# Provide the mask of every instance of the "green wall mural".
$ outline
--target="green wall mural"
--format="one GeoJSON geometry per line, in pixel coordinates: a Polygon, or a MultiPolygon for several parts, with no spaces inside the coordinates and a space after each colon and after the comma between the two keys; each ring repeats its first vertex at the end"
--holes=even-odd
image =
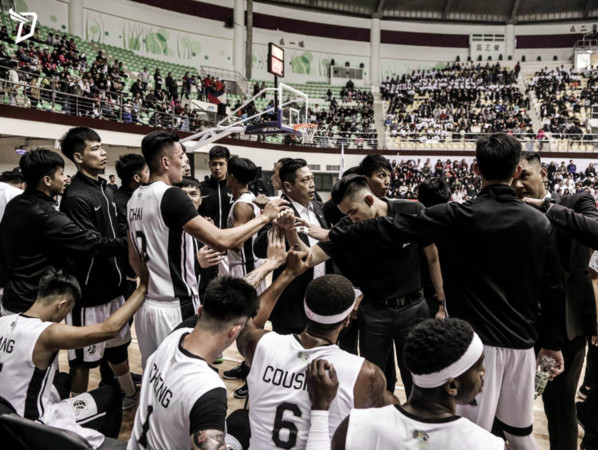
{"type": "MultiPolygon", "coordinates": [[[[187,33],[133,21],[122,21],[120,28],[120,38],[124,49],[152,54],[189,60],[199,57],[202,52],[202,44],[187,33]]],[[[85,36],[87,41],[106,43],[106,37],[110,36],[110,32],[106,29],[101,14],[93,14],[87,13],[85,23],[85,36]]],[[[208,59],[207,55],[203,55],[204,59],[208,59]]]]}

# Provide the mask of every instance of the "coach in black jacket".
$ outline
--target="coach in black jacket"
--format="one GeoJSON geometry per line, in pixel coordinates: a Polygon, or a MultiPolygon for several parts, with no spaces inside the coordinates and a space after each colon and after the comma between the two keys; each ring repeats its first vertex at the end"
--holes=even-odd
{"type": "MultiPolygon", "coordinates": [[[[209,152],[209,164],[211,175],[209,179],[201,182],[201,190],[202,202],[198,210],[199,214],[204,217],[211,219],[216,226],[221,229],[227,228],[227,220],[231,206],[233,202],[231,189],[227,186],[227,179],[228,161],[230,158],[230,152],[226,147],[217,145],[211,148],[209,152]]],[[[199,295],[201,300],[210,281],[218,276],[218,266],[205,268],[200,270],[199,295]]]]}
{"type": "MultiPolygon", "coordinates": [[[[328,228],[320,204],[313,199],[315,191],[314,178],[304,159],[291,159],[282,165],[279,172],[284,192],[281,198],[289,202],[295,216],[306,219],[310,217],[309,221],[323,228],[328,228]]],[[[274,331],[283,334],[300,333],[306,325],[306,319],[303,302],[307,286],[314,278],[314,268],[311,268],[293,281],[282,293],[279,301],[274,308],[270,317],[274,331]]],[[[266,225],[259,233],[254,243],[254,253],[260,258],[267,258],[267,232],[271,229],[271,225],[266,225]]],[[[333,273],[332,261],[327,261],[322,272],[322,267],[318,268],[323,274],[333,273]]],[[[312,245],[308,236],[301,234],[301,238],[308,248],[312,245]]],[[[273,279],[277,278],[286,266],[282,266],[273,273],[273,279]]]]}
{"type": "Polygon", "coordinates": [[[211,174],[210,178],[201,183],[201,188],[202,202],[198,211],[201,216],[212,219],[214,223],[217,227],[222,229],[227,227],[227,218],[233,201],[231,189],[227,186],[227,175],[228,161],[230,158],[230,152],[226,147],[220,146],[215,146],[210,149],[209,156],[209,162],[211,174]]]}
{"type": "Polygon", "coordinates": [[[65,268],[67,257],[78,255],[126,256],[127,248],[126,239],[108,239],[91,230],[83,230],[65,215],[56,209],[54,197],[62,194],[64,189],[64,160],[54,151],[40,149],[29,152],[21,158],[19,165],[28,186],[25,192],[8,203],[5,214],[0,225],[0,265],[8,279],[2,300],[2,307],[5,312],[18,313],[26,311],[34,302],[37,296],[39,280],[49,271],[65,268]]]}
{"type": "Polygon", "coordinates": [[[565,365],[564,373],[548,384],[543,395],[544,407],[547,418],[551,450],[575,450],[577,446],[577,428],[575,398],[584,358],[586,338],[597,334],[596,325],[596,306],[594,292],[588,270],[591,249],[598,249],[598,213],[594,199],[588,194],[576,194],[563,197],[556,193],[548,194],[543,183],[547,176],[547,170],[541,166],[540,156],[536,153],[524,152],[521,159],[522,172],[513,185],[517,193],[524,201],[545,211],[555,230],[556,241],[562,268],[562,276],[566,297],[566,339],[562,349],[565,365]]]}
{"type": "Polygon", "coordinates": [[[501,425],[513,449],[536,447],[533,431],[533,399],[535,364],[534,346],[539,340],[540,354],[556,358],[557,366],[552,373],[556,375],[564,370],[561,349],[564,337],[564,296],[559,258],[548,219],[540,212],[526,205],[518,198],[510,185],[520,172],[521,143],[505,133],[497,133],[477,141],[475,172],[482,176],[483,189],[476,199],[462,204],[452,203],[433,206],[416,215],[399,214],[393,218],[383,217],[333,229],[328,232],[309,229],[310,234],[322,240],[330,239],[335,245],[376,248],[388,245],[402,246],[406,242],[430,240],[436,243],[441,256],[447,315],[468,321],[479,335],[485,346],[485,388],[477,398],[478,406],[460,407],[458,412],[490,431],[495,421],[501,425]]]}

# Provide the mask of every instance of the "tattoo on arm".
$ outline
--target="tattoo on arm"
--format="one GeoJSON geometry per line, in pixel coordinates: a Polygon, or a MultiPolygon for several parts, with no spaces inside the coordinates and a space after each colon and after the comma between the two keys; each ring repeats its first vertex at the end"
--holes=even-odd
{"type": "Polygon", "coordinates": [[[204,430],[195,432],[192,436],[193,449],[206,450],[226,450],[225,437],[224,432],[220,430],[215,430],[204,430]]]}
{"type": "Polygon", "coordinates": [[[367,390],[367,395],[370,405],[367,407],[380,407],[384,406],[388,403],[386,393],[386,381],[384,375],[378,367],[370,363],[369,382],[367,390]]]}

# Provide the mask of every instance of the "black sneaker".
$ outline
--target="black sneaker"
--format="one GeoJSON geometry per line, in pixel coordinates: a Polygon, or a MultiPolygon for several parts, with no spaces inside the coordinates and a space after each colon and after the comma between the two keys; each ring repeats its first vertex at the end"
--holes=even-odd
{"type": "Polygon", "coordinates": [[[234,397],[238,399],[246,399],[248,395],[248,386],[246,382],[245,384],[234,391],[234,397]]]}
{"type": "Polygon", "coordinates": [[[249,373],[249,367],[243,362],[231,369],[223,372],[223,378],[229,380],[241,379],[245,379],[249,373]]]}

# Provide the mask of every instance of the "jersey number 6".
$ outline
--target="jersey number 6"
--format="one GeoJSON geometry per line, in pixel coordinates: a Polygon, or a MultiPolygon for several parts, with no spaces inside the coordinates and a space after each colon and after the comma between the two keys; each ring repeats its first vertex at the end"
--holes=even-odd
{"type": "Polygon", "coordinates": [[[274,428],[272,432],[272,439],[278,448],[287,449],[293,448],[296,444],[298,431],[297,427],[293,422],[283,419],[284,412],[289,411],[296,417],[302,417],[302,412],[296,404],[286,402],[279,405],[277,409],[274,424],[274,428]],[[288,430],[288,440],[284,441],[280,438],[280,431],[284,429],[288,430]]]}

